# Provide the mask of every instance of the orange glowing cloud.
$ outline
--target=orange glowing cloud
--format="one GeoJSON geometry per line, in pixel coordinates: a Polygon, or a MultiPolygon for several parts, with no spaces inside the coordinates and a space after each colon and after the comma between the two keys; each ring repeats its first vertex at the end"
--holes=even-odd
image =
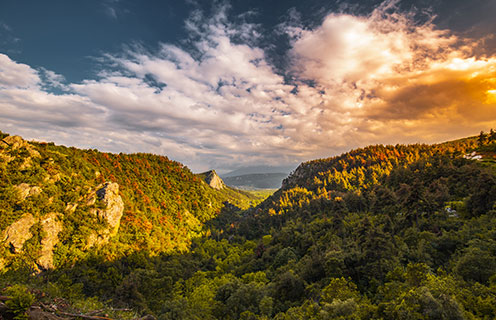
{"type": "MultiPolygon", "coordinates": [[[[314,30],[294,29],[295,38],[292,55],[296,63],[295,72],[302,77],[313,81],[327,98],[321,106],[333,118],[338,110],[354,130],[343,136],[351,143],[359,141],[361,145],[368,143],[410,141],[438,141],[476,132],[496,125],[496,56],[476,57],[473,53],[479,42],[458,37],[447,30],[439,30],[432,23],[416,24],[408,14],[401,14],[395,11],[395,1],[387,1],[368,16],[362,17],[345,14],[332,14],[326,17],[320,27],[314,30]]],[[[322,123],[328,123],[321,118],[322,123]]]]}

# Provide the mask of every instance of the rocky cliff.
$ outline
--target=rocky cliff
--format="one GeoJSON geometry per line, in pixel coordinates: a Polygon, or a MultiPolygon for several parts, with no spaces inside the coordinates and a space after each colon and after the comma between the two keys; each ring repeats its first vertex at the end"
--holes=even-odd
{"type": "Polygon", "coordinates": [[[226,187],[223,181],[217,174],[215,170],[211,170],[206,172],[199,174],[204,177],[204,181],[211,187],[217,190],[220,190],[226,187]]]}
{"type": "MultiPolygon", "coordinates": [[[[50,212],[50,213],[37,217],[30,213],[26,213],[19,219],[8,226],[4,231],[0,240],[4,247],[9,250],[10,256],[12,258],[17,255],[22,254],[24,246],[28,240],[35,238],[36,226],[39,225],[41,231],[38,242],[39,249],[36,256],[36,264],[40,270],[54,268],[53,257],[55,249],[59,241],[59,233],[64,230],[63,219],[63,213],[50,212]]],[[[88,213],[93,216],[99,221],[103,223],[106,227],[96,229],[90,233],[86,240],[86,249],[96,245],[101,246],[107,243],[109,239],[117,234],[124,208],[124,204],[119,192],[119,185],[116,183],[108,182],[98,186],[85,197],[80,199],[79,203],[71,203],[67,204],[65,214],[72,214],[78,206],[82,205],[93,207],[88,213]]],[[[44,191],[39,187],[23,183],[15,187],[20,205],[30,197],[35,195],[39,195],[44,191]]],[[[1,262],[0,265],[7,263],[5,257],[1,262]]]]}
{"type": "Polygon", "coordinates": [[[119,192],[119,186],[117,183],[107,182],[106,183],[99,185],[94,192],[90,193],[87,204],[95,204],[98,200],[103,204],[103,208],[95,208],[90,210],[90,213],[98,218],[102,222],[106,223],[107,227],[101,230],[93,232],[88,238],[87,247],[91,247],[95,245],[102,245],[108,242],[109,239],[117,234],[124,209],[124,204],[119,192]]]}

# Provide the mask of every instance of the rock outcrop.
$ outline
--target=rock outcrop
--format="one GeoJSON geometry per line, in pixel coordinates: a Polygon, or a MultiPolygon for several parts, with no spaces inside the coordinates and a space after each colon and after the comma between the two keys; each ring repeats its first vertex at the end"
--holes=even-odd
{"type": "Polygon", "coordinates": [[[62,223],[57,220],[58,215],[55,213],[51,213],[39,219],[30,214],[26,214],[7,228],[4,232],[3,241],[5,245],[9,247],[11,253],[16,254],[21,253],[25,242],[34,237],[30,230],[32,226],[39,222],[40,222],[43,230],[44,236],[41,241],[41,252],[37,262],[42,268],[49,269],[53,268],[53,249],[58,241],[58,234],[62,231],[63,227],[62,223]]]}
{"type": "MultiPolygon", "coordinates": [[[[22,253],[24,244],[34,236],[32,228],[35,224],[39,223],[42,231],[42,237],[40,241],[41,249],[37,255],[36,264],[40,270],[54,269],[53,256],[53,251],[59,241],[59,234],[64,228],[63,222],[59,219],[64,215],[72,214],[81,205],[90,206],[89,213],[96,222],[97,220],[105,223],[105,227],[95,231],[88,236],[86,248],[97,246],[105,245],[109,239],[117,234],[124,209],[124,204],[119,192],[119,184],[108,182],[98,186],[89,193],[87,197],[82,197],[75,203],[68,203],[63,213],[57,213],[53,212],[40,217],[36,217],[29,213],[24,215],[5,229],[1,235],[0,239],[0,243],[8,249],[14,255],[22,253]]],[[[41,188],[24,183],[14,186],[18,191],[18,196],[21,201],[31,196],[36,195],[42,192],[41,188]]],[[[9,257],[0,257],[0,270],[4,265],[9,257]]]]}
{"type": "Polygon", "coordinates": [[[117,234],[120,225],[120,221],[124,210],[124,204],[119,192],[119,185],[116,183],[108,182],[98,186],[95,192],[91,193],[87,203],[90,205],[95,203],[97,199],[102,202],[106,206],[101,209],[93,209],[91,212],[101,220],[107,222],[108,228],[101,230],[90,235],[87,242],[87,248],[91,247],[95,245],[103,245],[113,236],[117,234]]]}
{"type": "Polygon", "coordinates": [[[32,158],[39,158],[40,154],[33,146],[19,136],[8,136],[1,140],[0,141],[0,159],[2,159],[7,163],[13,160],[15,157],[9,155],[9,151],[14,151],[20,149],[25,148],[30,155],[24,158],[24,163],[19,166],[19,170],[23,170],[30,167],[32,164],[32,158]]]}
{"type": "Polygon", "coordinates": [[[226,187],[223,181],[217,174],[214,169],[200,174],[204,177],[204,181],[211,187],[217,190],[220,190],[226,187]]]}
{"type": "Polygon", "coordinates": [[[53,261],[53,250],[55,246],[58,242],[58,234],[62,231],[63,227],[62,223],[57,220],[58,215],[55,213],[50,213],[41,220],[42,229],[45,235],[41,242],[42,247],[41,251],[41,255],[38,259],[38,264],[42,267],[46,269],[50,269],[54,268],[53,261]]]}
{"type": "Polygon", "coordinates": [[[24,200],[28,197],[37,195],[41,193],[42,191],[41,187],[36,186],[32,186],[28,184],[24,183],[22,183],[14,187],[19,193],[20,200],[24,200]]]}
{"type": "Polygon", "coordinates": [[[16,150],[18,149],[26,146],[26,142],[22,139],[22,137],[14,135],[15,136],[8,136],[1,140],[0,143],[0,148],[9,148],[9,146],[12,150],[16,150]]]}
{"type": "Polygon", "coordinates": [[[30,239],[33,235],[30,231],[30,229],[38,220],[30,214],[26,214],[18,220],[9,226],[4,232],[3,238],[3,242],[9,247],[12,253],[18,253],[22,251],[23,246],[26,241],[30,239]]]}
{"type": "Polygon", "coordinates": [[[100,219],[105,219],[109,226],[109,235],[114,236],[118,231],[120,224],[120,220],[122,216],[124,208],[124,204],[122,199],[119,193],[119,185],[116,183],[105,183],[102,188],[96,191],[97,197],[105,203],[106,207],[105,209],[98,209],[97,214],[100,219]]]}
{"type": "Polygon", "coordinates": [[[8,136],[1,140],[0,141],[0,149],[5,149],[9,148],[12,150],[17,150],[22,148],[26,148],[30,155],[30,156],[35,157],[40,157],[40,155],[38,151],[30,144],[19,136],[8,136]]]}

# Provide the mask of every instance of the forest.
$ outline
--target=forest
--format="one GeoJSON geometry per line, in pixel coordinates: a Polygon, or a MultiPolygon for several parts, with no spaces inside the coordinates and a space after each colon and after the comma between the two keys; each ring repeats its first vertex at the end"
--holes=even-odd
{"type": "Polygon", "coordinates": [[[0,242],[0,297],[0,319],[32,319],[34,310],[41,310],[58,319],[78,318],[135,319],[145,316],[164,319],[496,319],[496,135],[492,128],[489,133],[439,144],[376,145],[354,150],[335,157],[304,162],[284,180],[282,188],[264,200],[252,194],[233,189],[214,190],[186,167],[165,157],[148,154],[115,154],[57,146],[53,144],[8,140],[8,134],[1,134],[2,141],[12,142],[0,148],[0,232],[5,233],[17,221],[29,213],[34,222],[28,230],[31,236],[19,248],[0,242]],[[109,183],[118,183],[124,209],[116,234],[106,232],[109,223],[96,214],[109,207],[109,200],[95,196],[94,202],[87,200],[109,183]],[[53,247],[53,264],[46,268],[40,262],[46,237],[42,220],[52,213],[58,213],[56,220],[63,226],[53,247]],[[89,245],[92,232],[97,232],[102,242],[89,245]],[[19,189],[21,184],[28,184],[30,189],[19,189]]]}

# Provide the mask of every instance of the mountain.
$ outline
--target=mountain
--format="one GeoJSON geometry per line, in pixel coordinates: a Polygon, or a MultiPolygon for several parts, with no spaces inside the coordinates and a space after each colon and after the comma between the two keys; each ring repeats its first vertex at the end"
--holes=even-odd
{"type": "MultiPolygon", "coordinates": [[[[221,191],[212,178],[209,184],[181,164],[165,157],[148,154],[115,154],[57,146],[52,143],[27,142],[18,136],[9,136],[0,132],[0,264],[0,268],[15,268],[18,263],[25,264],[35,272],[71,265],[97,252],[114,259],[135,252],[147,252],[154,254],[187,250],[192,238],[200,234],[203,223],[219,214],[226,204],[244,208],[260,200],[255,195],[226,188],[221,191]]],[[[219,185],[223,183],[213,172],[219,185]]]]}
{"type": "MultiPolygon", "coordinates": [[[[136,241],[157,238],[153,220],[149,233],[134,233],[125,221],[127,213],[125,209],[116,236],[107,217],[114,217],[120,206],[114,183],[119,184],[119,194],[125,208],[131,203],[143,210],[147,208],[139,193],[127,191],[129,187],[119,174],[114,180],[96,178],[95,169],[106,177],[118,170],[107,163],[103,154],[32,143],[12,151],[16,138],[7,138],[8,151],[0,154],[9,163],[2,162],[2,216],[3,230],[17,224],[20,232],[7,232],[8,238],[12,234],[34,234],[21,246],[24,253],[40,253],[47,232],[40,231],[48,225],[56,231],[58,221],[62,221],[64,229],[54,247],[54,268],[33,275],[29,256],[17,254],[18,242],[12,240],[1,256],[14,257],[0,278],[0,286],[7,286],[6,311],[22,317],[24,311],[42,310],[56,314],[105,315],[115,318],[131,318],[147,314],[163,319],[494,319],[496,314],[496,136],[484,135],[433,145],[420,144],[388,146],[376,145],[350,151],[338,156],[304,162],[284,180],[281,188],[261,203],[241,210],[232,205],[226,205],[227,187],[217,191],[202,180],[214,172],[198,177],[179,165],[161,160],[172,168],[164,173],[182,193],[182,197],[170,199],[167,205],[186,209],[201,222],[182,250],[151,250],[144,246],[131,247],[136,241]],[[95,231],[99,239],[109,239],[103,250],[96,244],[84,254],[82,249],[73,255],[71,248],[86,245],[90,233],[95,231]],[[74,197],[56,195],[79,181],[72,175],[85,178],[90,187],[83,189],[74,197]],[[54,205],[60,202],[59,209],[75,202],[77,215],[73,220],[67,212],[52,223],[50,212],[59,212],[54,205]],[[187,206],[184,201],[205,201],[196,205],[213,213],[206,215],[187,206]],[[87,233],[74,232],[88,225],[82,220],[92,217],[87,233]],[[126,254],[112,255],[118,247],[126,249],[126,254]],[[73,262],[59,263],[67,253],[73,262]],[[93,167],[93,157],[100,163],[93,167]],[[53,176],[62,172],[58,180],[53,176]],[[23,304],[14,301],[30,301],[23,304]]],[[[135,171],[146,172],[155,168],[154,155],[121,156],[127,178],[135,171]],[[135,167],[135,158],[148,162],[135,167]]],[[[149,185],[160,175],[153,171],[153,175],[132,176],[140,186],[149,185]]],[[[183,236],[166,239],[185,243],[183,236]]]]}
{"type": "Polygon", "coordinates": [[[228,177],[232,177],[245,175],[252,174],[264,174],[279,173],[283,173],[287,175],[296,167],[292,166],[265,166],[259,165],[261,166],[256,166],[242,167],[232,171],[223,174],[220,176],[224,179],[228,177]]]}
{"type": "Polygon", "coordinates": [[[225,183],[230,186],[235,188],[248,190],[267,189],[276,189],[280,188],[282,182],[294,168],[291,166],[252,166],[250,167],[243,167],[227,173],[223,174],[222,177],[225,183]]]}
{"type": "Polygon", "coordinates": [[[257,174],[247,174],[239,176],[234,176],[224,177],[224,182],[229,186],[241,189],[277,189],[281,187],[282,181],[286,178],[288,174],[284,173],[261,173],[257,174]]]}

